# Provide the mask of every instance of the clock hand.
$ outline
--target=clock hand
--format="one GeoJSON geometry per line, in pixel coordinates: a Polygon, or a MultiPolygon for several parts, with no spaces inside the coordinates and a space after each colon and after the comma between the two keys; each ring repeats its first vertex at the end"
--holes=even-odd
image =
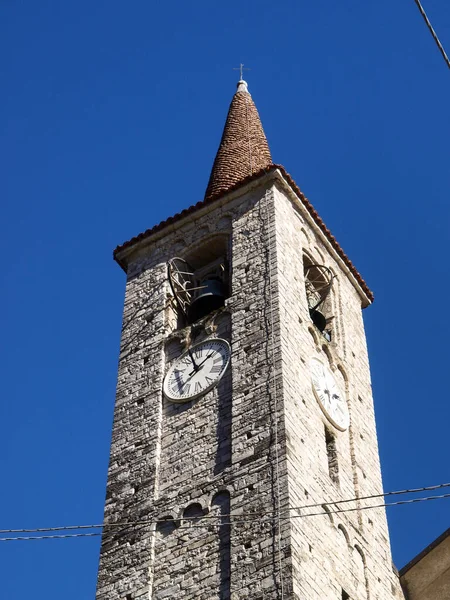
{"type": "Polygon", "coordinates": [[[213,353],[208,354],[206,357],[202,362],[197,365],[197,371],[194,370],[194,371],[189,374],[191,375],[201,369],[204,363],[212,356],[213,356],[213,353]]]}
{"type": "Polygon", "coordinates": [[[197,372],[199,369],[200,368],[199,365],[197,365],[194,359],[193,354],[190,348],[188,348],[188,353],[191,360],[194,368],[194,372],[197,372]]]}
{"type": "Polygon", "coordinates": [[[199,368],[203,366],[203,365],[209,358],[213,356],[214,353],[212,352],[208,355],[207,355],[205,359],[199,364],[199,368]]]}
{"type": "Polygon", "coordinates": [[[197,371],[195,370],[192,371],[188,376],[186,380],[181,382],[181,386],[179,386],[180,392],[188,382],[198,371],[198,368],[197,371]]]}

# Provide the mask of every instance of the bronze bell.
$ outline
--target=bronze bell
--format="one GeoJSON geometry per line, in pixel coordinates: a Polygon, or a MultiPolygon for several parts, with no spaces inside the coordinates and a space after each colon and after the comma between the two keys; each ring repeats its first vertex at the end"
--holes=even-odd
{"type": "Polygon", "coordinates": [[[224,306],[226,295],[226,288],[224,282],[219,278],[210,276],[202,280],[199,287],[198,293],[192,301],[188,311],[188,316],[190,323],[194,322],[210,313],[212,311],[224,306]]]}

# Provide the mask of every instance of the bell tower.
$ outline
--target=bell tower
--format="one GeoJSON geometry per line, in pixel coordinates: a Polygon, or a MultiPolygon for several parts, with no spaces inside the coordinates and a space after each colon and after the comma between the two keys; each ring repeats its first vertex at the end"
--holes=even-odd
{"type": "Polygon", "coordinates": [[[382,491],[369,368],[362,312],[374,300],[371,291],[315,210],[282,166],[274,164],[255,104],[241,79],[230,107],[204,200],[119,246],[113,255],[127,276],[118,379],[96,600],[200,599],[205,600],[392,600],[403,598],[392,562],[384,508],[365,509],[364,497],[382,491]]]}

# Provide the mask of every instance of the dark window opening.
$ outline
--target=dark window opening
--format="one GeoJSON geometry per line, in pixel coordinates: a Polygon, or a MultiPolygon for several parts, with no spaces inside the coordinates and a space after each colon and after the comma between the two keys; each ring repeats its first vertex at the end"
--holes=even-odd
{"type": "Polygon", "coordinates": [[[227,264],[221,257],[216,261],[196,270],[193,276],[194,284],[191,302],[188,312],[188,320],[193,323],[211,312],[224,306],[225,300],[228,296],[228,269],[227,264]]]}
{"type": "Polygon", "coordinates": [[[339,485],[339,476],[338,455],[336,443],[336,439],[332,432],[325,426],[325,438],[327,454],[328,462],[328,467],[329,475],[331,479],[335,484],[339,485]]]}
{"type": "Polygon", "coordinates": [[[341,595],[342,600],[350,600],[350,597],[348,593],[343,589],[342,590],[342,597],[341,595]]]}
{"type": "Polygon", "coordinates": [[[219,235],[212,238],[191,252],[184,258],[175,257],[168,262],[169,280],[179,316],[179,327],[194,323],[216,310],[224,306],[226,298],[230,296],[230,285],[228,252],[229,240],[228,236],[219,235]]]}
{"type": "Polygon", "coordinates": [[[194,503],[185,508],[183,514],[183,518],[186,519],[188,524],[192,523],[196,523],[198,521],[204,516],[205,512],[201,505],[198,503],[194,503]]]}

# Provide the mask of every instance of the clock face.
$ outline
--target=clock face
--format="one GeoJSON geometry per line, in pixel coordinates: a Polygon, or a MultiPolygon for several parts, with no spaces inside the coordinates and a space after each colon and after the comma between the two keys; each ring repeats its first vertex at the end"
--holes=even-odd
{"type": "Polygon", "coordinates": [[[186,402],[206,393],[217,384],[227,369],[230,359],[231,351],[227,341],[219,338],[214,338],[196,344],[178,358],[168,371],[164,380],[163,389],[165,396],[173,402],[186,402]]]}
{"type": "Polygon", "coordinates": [[[338,386],[331,372],[320,360],[313,358],[311,361],[311,376],[313,392],[323,412],[329,421],[338,429],[342,431],[346,430],[349,425],[349,417],[348,408],[345,396],[338,386]]]}

